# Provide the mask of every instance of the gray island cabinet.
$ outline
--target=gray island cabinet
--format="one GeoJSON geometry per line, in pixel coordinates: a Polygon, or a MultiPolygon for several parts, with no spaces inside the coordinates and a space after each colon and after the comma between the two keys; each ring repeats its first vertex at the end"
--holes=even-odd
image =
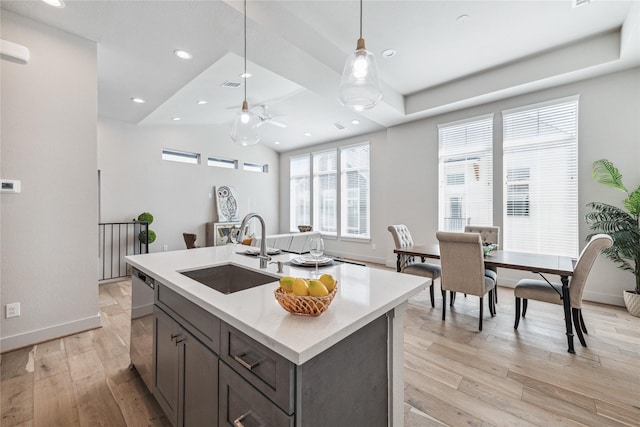
{"type": "MultiPolygon", "coordinates": [[[[403,421],[402,330],[406,300],[427,285],[421,278],[379,269],[337,263],[324,269],[338,279],[338,293],[328,311],[317,317],[295,316],[284,311],[275,300],[273,294],[279,276],[309,277],[309,271],[303,268],[285,267],[284,273],[277,274],[275,268],[257,269],[257,259],[234,253],[231,246],[129,256],[126,261],[155,280],[153,314],[152,393],[174,426],[288,426],[293,427],[336,426],[401,426],[403,421]],[[220,293],[186,276],[182,272],[229,263],[273,276],[273,282],[230,294],[220,293]]],[[[286,262],[294,255],[284,254],[273,258],[286,262]]]]}

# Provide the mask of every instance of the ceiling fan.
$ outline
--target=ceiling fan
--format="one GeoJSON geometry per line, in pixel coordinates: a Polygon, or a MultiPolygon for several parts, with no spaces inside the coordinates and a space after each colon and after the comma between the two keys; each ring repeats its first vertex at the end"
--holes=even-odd
{"type": "Polygon", "coordinates": [[[256,112],[258,119],[257,127],[259,127],[266,123],[282,128],[287,128],[286,124],[280,121],[276,120],[277,119],[285,116],[283,115],[273,116],[269,113],[267,104],[263,104],[258,107],[256,112]]]}

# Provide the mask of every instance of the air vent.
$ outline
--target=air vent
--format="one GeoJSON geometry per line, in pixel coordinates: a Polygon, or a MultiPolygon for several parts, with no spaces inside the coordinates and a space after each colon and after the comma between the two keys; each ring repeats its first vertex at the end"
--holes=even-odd
{"type": "Polygon", "coordinates": [[[337,130],[341,130],[345,129],[345,127],[342,123],[338,122],[334,122],[336,123],[333,123],[333,125],[337,130]]]}
{"type": "Polygon", "coordinates": [[[227,81],[225,81],[222,85],[221,83],[221,87],[233,88],[237,88],[241,86],[243,84],[239,82],[227,81]]]}

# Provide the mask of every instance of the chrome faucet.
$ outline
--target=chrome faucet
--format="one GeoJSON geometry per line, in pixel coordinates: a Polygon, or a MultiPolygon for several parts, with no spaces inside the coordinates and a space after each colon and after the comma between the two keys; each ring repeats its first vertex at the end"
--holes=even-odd
{"type": "Polygon", "coordinates": [[[271,258],[267,255],[266,246],[266,228],[264,220],[261,216],[256,213],[249,213],[244,217],[240,226],[240,230],[238,238],[238,241],[242,241],[244,231],[246,225],[252,218],[256,217],[260,222],[262,229],[261,233],[260,252],[258,256],[260,260],[260,268],[267,268],[268,260],[271,258]]]}

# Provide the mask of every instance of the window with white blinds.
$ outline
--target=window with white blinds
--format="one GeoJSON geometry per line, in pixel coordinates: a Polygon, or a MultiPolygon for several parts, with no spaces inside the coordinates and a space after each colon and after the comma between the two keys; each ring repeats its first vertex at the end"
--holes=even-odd
{"type": "Polygon", "coordinates": [[[464,230],[465,224],[493,226],[493,114],[458,122],[438,125],[439,143],[439,230],[459,232],[464,230]]]}
{"type": "Polygon", "coordinates": [[[337,149],[328,151],[313,153],[313,229],[321,232],[325,234],[337,234],[337,149]]]}
{"type": "Polygon", "coordinates": [[[369,238],[370,228],[370,203],[369,144],[348,147],[342,148],[340,152],[341,166],[341,235],[346,237],[369,238]]]}
{"type": "Polygon", "coordinates": [[[311,171],[310,154],[290,158],[290,231],[298,231],[298,225],[311,225],[311,219],[310,178],[311,171]]]}
{"type": "Polygon", "coordinates": [[[578,115],[578,97],[572,97],[542,104],[503,111],[503,180],[504,188],[503,237],[505,250],[578,257],[578,179],[577,175],[578,115]]]}

